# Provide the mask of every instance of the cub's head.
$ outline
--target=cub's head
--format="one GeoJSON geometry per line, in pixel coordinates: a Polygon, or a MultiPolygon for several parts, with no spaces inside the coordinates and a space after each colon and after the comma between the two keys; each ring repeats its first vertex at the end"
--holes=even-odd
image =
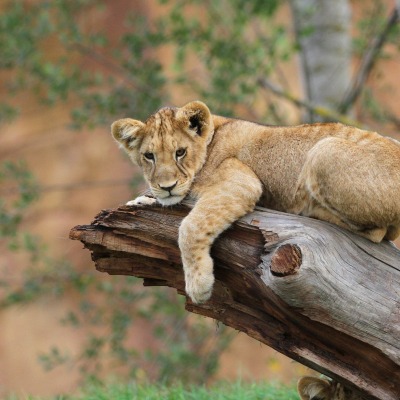
{"type": "Polygon", "coordinates": [[[194,101],[181,108],[163,108],[151,116],[144,122],[128,118],[119,120],[112,124],[112,135],[128,154],[134,163],[140,166],[153,194],[162,205],[171,205],[180,202],[188,193],[196,173],[202,168],[206,158],[207,146],[211,140],[214,130],[211,114],[207,106],[202,102],[194,101]]]}
{"type": "Polygon", "coordinates": [[[301,378],[298,383],[298,391],[302,400],[364,400],[359,394],[335,381],[326,379],[318,379],[320,378],[306,376],[301,378]]]}

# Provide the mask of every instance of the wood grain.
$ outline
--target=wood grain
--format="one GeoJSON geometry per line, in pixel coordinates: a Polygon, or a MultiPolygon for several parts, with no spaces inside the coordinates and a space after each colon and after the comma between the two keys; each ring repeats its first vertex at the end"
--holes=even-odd
{"type": "MultiPolygon", "coordinates": [[[[186,307],[188,311],[207,316],[241,331],[284,354],[339,381],[347,386],[359,389],[366,399],[400,400],[400,251],[389,242],[375,244],[331,224],[303,217],[259,208],[239,220],[218,239],[211,250],[215,265],[216,282],[212,299],[203,305],[195,305],[187,298],[186,307]]],[[[77,226],[71,230],[70,238],[82,241],[91,252],[97,269],[110,274],[133,275],[144,279],[144,285],[171,286],[184,296],[184,280],[177,241],[179,224],[193,205],[187,202],[179,206],[164,208],[156,205],[143,208],[122,206],[117,209],[102,211],[90,225],[77,226]]]]}

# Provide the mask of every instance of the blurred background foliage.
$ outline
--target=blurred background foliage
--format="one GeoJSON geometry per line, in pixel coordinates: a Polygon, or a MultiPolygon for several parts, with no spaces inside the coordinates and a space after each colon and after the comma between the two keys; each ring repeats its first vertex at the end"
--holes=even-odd
{"type": "MultiPolygon", "coordinates": [[[[281,0],[179,0],[175,1],[161,0],[157,3],[159,10],[156,17],[137,12],[134,1],[119,24],[123,34],[111,35],[104,27],[110,14],[111,2],[95,0],[6,1],[1,5],[0,24],[0,65],[2,98],[0,102],[0,129],[21,117],[17,97],[28,93],[46,108],[62,104],[70,114],[70,130],[85,130],[109,126],[113,120],[126,115],[144,119],[162,105],[175,104],[179,92],[182,98],[197,98],[206,102],[214,113],[236,116],[270,124],[286,124],[296,122],[301,114],[291,92],[285,64],[294,62],[301,48],[286,18],[278,17],[288,2],[281,0]],[[274,94],[260,83],[260,79],[269,79],[281,89],[274,94]],[[97,25],[96,16],[104,22],[97,25]],[[164,62],[167,53],[171,62],[164,62]],[[49,53],[49,46],[57,50],[49,53]]],[[[193,383],[205,382],[215,373],[221,353],[227,348],[233,333],[225,327],[186,315],[182,299],[166,289],[142,289],[137,279],[122,277],[99,278],[91,265],[84,270],[53,254],[44,241],[23,226],[24,216],[46,189],[35,177],[30,167],[25,162],[0,151],[0,236],[4,250],[9,254],[0,271],[0,307],[4,309],[33,303],[40,298],[56,301],[64,296],[73,296],[77,305],[60,318],[60,323],[88,332],[79,354],[69,354],[64,348],[52,347],[38,357],[45,370],[63,364],[79,369],[83,379],[100,379],[108,371],[118,371],[118,375],[139,379],[154,379],[170,382],[177,380],[193,383]],[[129,344],[133,328],[144,321],[150,321],[152,340],[159,345],[139,350],[129,344]],[[17,279],[11,278],[8,273],[16,264],[20,273],[17,279]]],[[[364,2],[353,42],[353,57],[362,57],[386,24],[388,12],[387,2],[369,0],[364,2]]],[[[349,113],[361,124],[396,130],[400,123],[391,106],[375,98],[374,88],[365,84],[358,102],[349,113]]],[[[393,45],[391,52],[379,52],[379,59],[398,57],[400,29],[396,25],[385,42],[393,45]]],[[[138,190],[138,181],[135,175],[130,182],[133,191],[138,190]]]]}

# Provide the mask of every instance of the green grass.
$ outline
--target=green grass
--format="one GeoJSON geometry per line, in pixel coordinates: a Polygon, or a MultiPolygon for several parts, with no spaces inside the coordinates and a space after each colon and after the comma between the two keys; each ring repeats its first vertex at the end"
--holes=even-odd
{"type": "MultiPolygon", "coordinates": [[[[60,396],[52,398],[55,400],[211,400],[298,400],[299,398],[294,388],[270,384],[249,384],[237,382],[235,383],[226,383],[213,386],[209,388],[199,387],[185,388],[181,386],[175,386],[169,387],[156,385],[114,384],[89,386],[78,395],[74,396],[60,396]]],[[[38,398],[34,398],[30,397],[29,400],[41,400],[38,398]]]]}

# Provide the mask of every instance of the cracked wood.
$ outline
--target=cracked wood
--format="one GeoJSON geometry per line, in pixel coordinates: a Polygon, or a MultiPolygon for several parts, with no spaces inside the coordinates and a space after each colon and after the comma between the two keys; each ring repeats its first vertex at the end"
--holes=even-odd
{"type": "MultiPolygon", "coordinates": [[[[240,219],[217,240],[212,249],[215,266],[216,283],[211,301],[198,306],[187,300],[186,310],[216,319],[272,347],[278,351],[351,387],[358,387],[366,399],[399,400],[400,393],[400,252],[390,243],[375,244],[330,224],[303,217],[258,208],[253,212],[240,219]]],[[[144,285],[169,286],[184,296],[184,281],[177,240],[179,225],[193,204],[186,202],[179,206],[164,208],[156,205],[143,208],[122,206],[117,209],[102,211],[90,225],[77,226],[71,230],[70,238],[81,241],[91,251],[97,270],[111,274],[133,275],[144,279],[144,285]]]]}

